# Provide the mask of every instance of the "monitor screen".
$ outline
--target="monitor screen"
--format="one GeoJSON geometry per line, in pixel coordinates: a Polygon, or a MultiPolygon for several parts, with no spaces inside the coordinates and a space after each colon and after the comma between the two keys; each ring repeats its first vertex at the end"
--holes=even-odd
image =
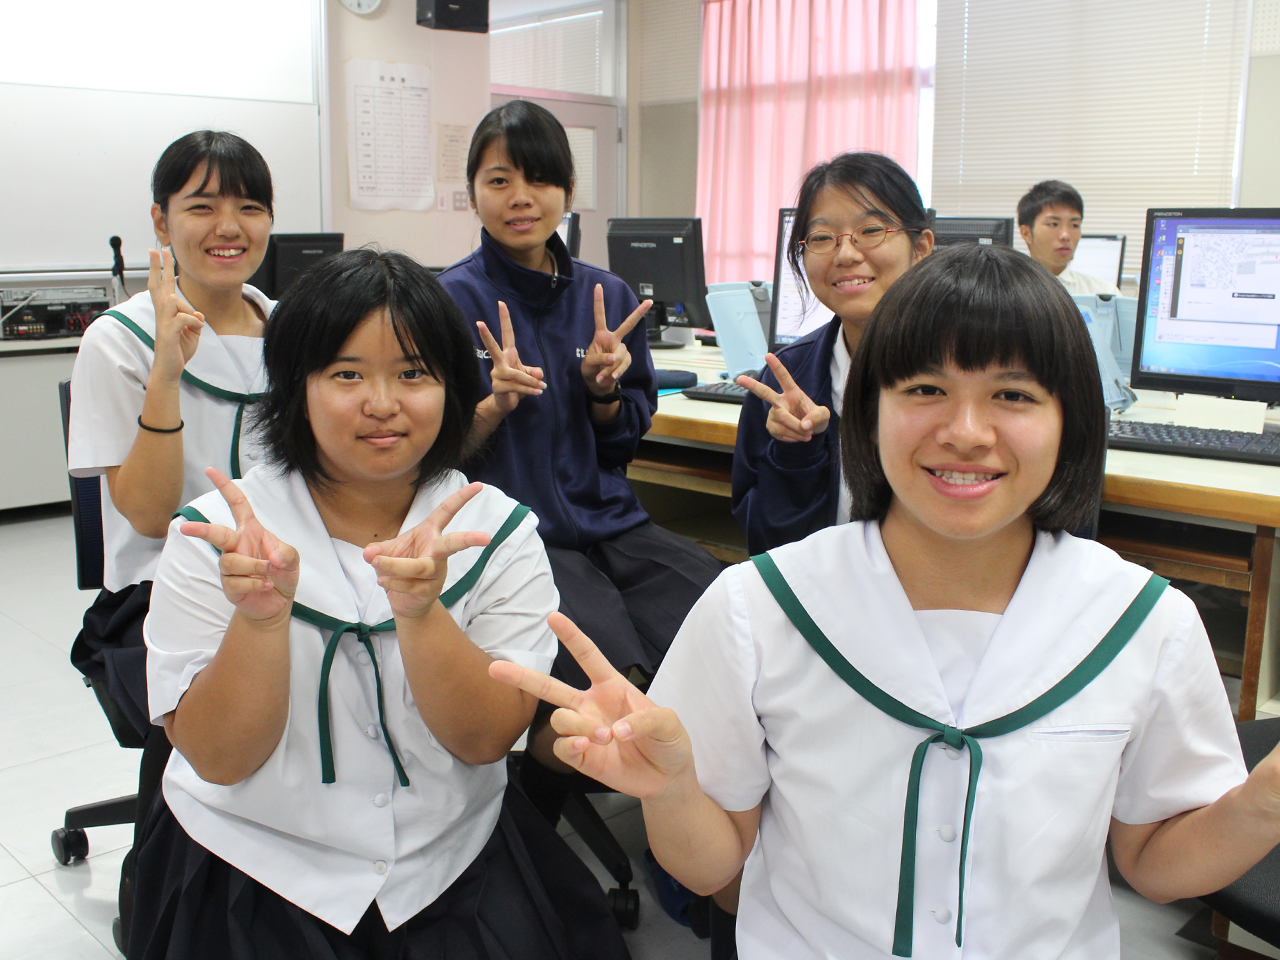
{"type": "Polygon", "coordinates": [[[625,282],[640,300],[651,299],[662,312],[658,319],[661,325],[706,328],[711,325],[705,302],[706,288],[700,218],[613,218],[608,221],[607,241],[609,256],[609,269],[625,282]]]}
{"type": "Polygon", "coordinates": [[[1120,286],[1126,239],[1125,235],[1082,235],[1070,265],[1071,271],[1102,279],[1120,286]]]}
{"type": "Polygon", "coordinates": [[[832,319],[832,312],[820,303],[797,279],[787,259],[787,242],[795,215],[795,208],[784,208],[779,211],[779,217],[775,257],[770,344],[774,347],[792,342],[822,326],[832,319]]]}
{"type": "Polygon", "coordinates": [[[1014,225],[1014,218],[991,217],[935,217],[933,229],[936,245],[943,246],[965,242],[976,242],[980,244],[997,244],[1010,247],[1013,241],[1014,225]]]}
{"type": "Polygon", "coordinates": [[[578,258],[580,251],[581,232],[580,227],[580,214],[574,210],[565,213],[556,231],[565,245],[571,257],[578,258]]]}
{"type": "Polygon", "coordinates": [[[1148,210],[1137,321],[1132,382],[1134,387],[1280,402],[1280,246],[1280,209],[1231,209],[1148,210]]]}

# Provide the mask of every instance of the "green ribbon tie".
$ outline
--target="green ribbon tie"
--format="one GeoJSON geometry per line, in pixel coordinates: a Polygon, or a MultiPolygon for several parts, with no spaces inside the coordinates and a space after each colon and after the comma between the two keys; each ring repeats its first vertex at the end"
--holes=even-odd
{"type": "Polygon", "coordinates": [[[956,927],[956,945],[962,945],[966,867],[971,824],[983,756],[978,740],[1006,735],[1038,720],[1079,693],[1109,665],[1130,640],[1168,586],[1168,581],[1153,574],[1111,629],[1094,648],[1066,677],[1027,705],[997,719],[962,729],[939,722],[905,705],[867,679],[836,648],[808,614],[768,553],[750,558],[784,613],[814,650],[848,686],[881,711],[906,725],[936,731],[914,748],[908,780],[892,955],[904,957],[912,956],[916,846],[920,784],[928,747],[940,742],[957,751],[969,751],[969,773],[961,838],[956,927]]]}
{"type": "MultiPolygon", "coordinates": [[[[386,724],[384,697],[377,656],[372,644],[372,633],[395,631],[394,617],[377,624],[343,621],[294,601],[291,610],[291,616],[318,628],[332,631],[323,655],[317,698],[317,715],[323,784],[336,783],[331,728],[329,697],[329,684],[332,665],[341,637],[352,632],[368,654],[373,667],[380,724],[400,785],[405,788],[411,784],[399,757],[386,724]]],[[[519,503],[511,512],[471,568],[451,587],[440,595],[441,604],[447,608],[457,603],[478,581],[494,552],[515,530],[531,509],[519,503]]],[[[195,522],[210,523],[208,519],[194,507],[186,506],[174,514],[195,522]]]]}
{"type": "MultiPolygon", "coordinates": [[[[263,397],[264,393],[255,393],[247,394],[226,390],[203,381],[184,369],[181,379],[201,391],[216,398],[239,404],[235,417],[229,462],[229,476],[233,479],[242,479],[239,457],[239,444],[245,405],[255,404],[263,397]]],[[[154,339],[133,321],[121,313],[114,310],[108,310],[101,314],[111,316],[120,322],[151,350],[155,349],[154,339]]]]}

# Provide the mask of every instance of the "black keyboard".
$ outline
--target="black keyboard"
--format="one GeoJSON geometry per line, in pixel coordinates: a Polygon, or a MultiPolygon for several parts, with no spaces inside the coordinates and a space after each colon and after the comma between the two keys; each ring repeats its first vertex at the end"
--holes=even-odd
{"type": "Polygon", "coordinates": [[[1114,419],[1110,424],[1108,446],[1113,449],[1160,453],[1280,466],[1280,433],[1250,433],[1227,430],[1190,427],[1114,419]]]}
{"type": "Polygon", "coordinates": [[[724,380],[705,384],[701,384],[683,389],[682,394],[692,399],[736,404],[741,405],[750,391],[732,381],[724,380]]]}

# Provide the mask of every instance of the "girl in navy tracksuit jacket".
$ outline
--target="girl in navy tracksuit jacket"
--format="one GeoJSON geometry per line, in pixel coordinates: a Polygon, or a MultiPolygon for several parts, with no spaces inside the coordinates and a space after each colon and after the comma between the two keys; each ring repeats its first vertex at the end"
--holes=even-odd
{"type": "Polygon", "coordinates": [[[850,520],[850,500],[841,478],[837,429],[828,429],[838,418],[851,357],[866,321],[883,294],[910,266],[933,250],[933,235],[918,190],[908,174],[890,158],[873,153],[846,153],[810,169],[801,188],[787,254],[791,265],[817,299],[836,315],[829,323],[767,357],[768,367],[759,380],[740,376],[739,382],[751,390],[740,417],[732,474],[732,511],[746,532],[750,553],[755,554],[801,539],[822,528],[850,520]]]}
{"type": "MultiPolygon", "coordinates": [[[[472,323],[486,396],[477,408],[474,453],[465,468],[471,478],[493,484],[535,511],[560,595],[560,610],[592,636],[615,667],[652,676],[689,609],[720,571],[720,564],[690,542],[653,524],[627,483],[625,471],[656,410],[656,390],[643,319],[649,303],[638,305],[630,289],[613,274],[570,257],[556,231],[573,193],[573,159],[563,127],[547,110],[526,101],[513,101],[493,110],[478,126],[470,146],[467,173],[472,202],[482,224],[480,248],[438,277],[472,323]]],[[[568,783],[548,771],[570,772],[550,751],[555,738],[545,712],[533,723],[528,751],[539,763],[525,765],[524,781],[533,799],[554,823],[568,783]]],[[[553,673],[585,689],[587,678],[562,647],[553,673]]]]}

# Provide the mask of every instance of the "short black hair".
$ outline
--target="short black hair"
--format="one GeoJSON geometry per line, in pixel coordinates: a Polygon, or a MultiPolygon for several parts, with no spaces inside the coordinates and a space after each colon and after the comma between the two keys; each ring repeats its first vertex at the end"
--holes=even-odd
{"type": "Polygon", "coordinates": [[[496,141],[504,140],[507,155],[528,180],[538,181],[562,188],[569,198],[573,192],[575,177],[573,156],[565,130],[556,117],[540,105],[524,100],[512,100],[490,111],[480,122],[473,135],[468,154],[466,171],[468,192],[474,197],[474,184],[484,152],[496,141]]]}
{"type": "Polygon", "coordinates": [[[1101,494],[1108,420],[1093,343],[1080,313],[1065,289],[1042,265],[1012,249],[994,245],[963,244],[950,246],[914,265],[882,296],[864,330],[851,363],[840,425],[841,464],[851,493],[853,520],[884,519],[893,495],[884,473],[876,441],[881,390],[949,361],[967,371],[1017,363],[1024,368],[1061,403],[1063,426],[1056,467],[1049,484],[1027,511],[1036,528],[1049,531],[1082,529],[1092,521],[1101,494]]]}
{"type": "Polygon", "coordinates": [[[1033,227],[1037,218],[1045,206],[1062,205],[1077,211],[1083,218],[1084,207],[1081,195],[1071,185],[1059,180],[1046,180],[1035,185],[1019,200],[1017,208],[1018,224],[1033,227]]]}
{"type": "Polygon", "coordinates": [[[261,427],[269,461],[284,471],[298,471],[310,482],[324,484],[334,482],[322,467],[307,414],[307,377],[329,365],[358,325],[373,312],[387,307],[398,340],[407,355],[419,357],[424,368],[445,385],[445,403],[441,427],[435,442],[419,464],[418,486],[433,480],[460,462],[482,390],[473,342],[463,313],[430,272],[407,255],[365,247],[323,258],[299,276],[280,301],[267,324],[263,349],[268,387],[255,412],[255,422],[261,427]]]}
{"type": "Polygon", "coordinates": [[[273,217],[273,188],[270,170],[259,151],[242,138],[229,132],[202,130],[190,133],[173,142],[164,151],[152,172],[152,199],[166,215],[169,198],[183,187],[202,163],[207,164],[201,191],[216,173],[220,195],[226,197],[242,197],[261,203],[273,217]]]}
{"type": "Polygon", "coordinates": [[[806,237],[814,203],[819,193],[829,187],[843,190],[866,205],[869,211],[897,224],[902,229],[915,234],[932,227],[932,222],[923,204],[917,187],[911,177],[896,161],[882,154],[867,152],[847,152],[812,167],[804,178],[796,202],[796,212],[787,248],[788,260],[803,290],[807,289],[807,281],[802,264],[802,242],[806,237]],[[878,209],[876,201],[887,209],[878,209]]]}

